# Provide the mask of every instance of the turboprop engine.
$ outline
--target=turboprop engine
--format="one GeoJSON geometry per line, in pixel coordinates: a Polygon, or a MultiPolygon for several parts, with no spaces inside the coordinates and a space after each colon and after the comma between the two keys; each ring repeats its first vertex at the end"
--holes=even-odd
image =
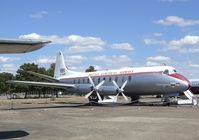
{"type": "MultiPolygon", "coordinates": [[[[100,86],[98,90],[98,91],[100,94],[101,95],[116,95],[118,92],[116,87],[114,86],[100,86]]],[[[93,89],[93,87],[92,86],[88,84],[89,85],[82,84],[78,84],[78,86],[77,84],[73,90],[74,92],[79,93],[87,93],[92,91],[93,89]]]]}
{"type": "Polygon", "coordinates": [[[74,89],[72,89],[74,92],[79,93],[87,93],[91,91],[92,89],[91,85],[88,84],[84,85],[86,84],[79,84],[77,85],[76,85],[74,89]]]}
{"type": "Polygon", "coordinates": [[[118,92],[116,87],[114,86],[101,86],[98,90],[101,96],[102,95],[116,95],[118,92]]]}

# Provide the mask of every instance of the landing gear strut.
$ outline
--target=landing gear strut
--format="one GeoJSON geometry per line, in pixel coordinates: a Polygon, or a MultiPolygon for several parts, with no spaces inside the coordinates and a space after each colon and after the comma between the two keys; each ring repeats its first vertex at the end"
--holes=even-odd
{"type": "Polygon", "coordinates": [[[96,102],[97,103],[99,99],[98,98],[96,93],[91,94],[88,98],[90,103],[91,102],[96,102]]]}
{"type": "MultiPolygon", "coordinates": [[[[89,101],[90,106],[91,105],[95,105],[100,101],[98,97],[96,92],[95,91],[88,97],[89,101]]],[[[103,101],[104,97],[104,96],[100,95],[100,96],[103,101]]]]}

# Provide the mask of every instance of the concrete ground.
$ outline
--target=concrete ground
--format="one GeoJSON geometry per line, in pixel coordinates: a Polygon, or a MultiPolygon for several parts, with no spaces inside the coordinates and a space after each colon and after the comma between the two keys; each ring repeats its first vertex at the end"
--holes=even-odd
{"type": "Polygon", "coordinates": [[[24,103],[19,103],[19,101],[14,101],[14,109],[10,109],[11,105],[12,105],[10,101],[0,105],[0,139],[8,139],[12,138],[17,139],[26,139],[31,140],[35,139],[46,140],[112,140],[187,140],[199,140],[199,110],[198,106],[194,107],[190,105],[182,106],[178,106],[174,105],[169,107],[157,105],[155,106],[134,106],[122,103],[117,104],[94,106],[90,106],[86,104],[84,99],[72,97],[73,104],[69,101],[55,101],[51,102],[47,99],[43,101],[31,103],[27,101],[24,103]]]}

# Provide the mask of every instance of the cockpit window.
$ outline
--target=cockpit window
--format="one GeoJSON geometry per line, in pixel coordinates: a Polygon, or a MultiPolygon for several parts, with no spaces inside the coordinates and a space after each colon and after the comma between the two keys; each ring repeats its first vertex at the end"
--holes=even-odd
{"type": "Polygon", "coordinates": [[[163,74],[169,74],[169,70],[164,70],[163,74]]]}
{"type": "Polygon", "coordinates": [[[173,71],[176,73],[177,71],[174,69],[173,71]]]}

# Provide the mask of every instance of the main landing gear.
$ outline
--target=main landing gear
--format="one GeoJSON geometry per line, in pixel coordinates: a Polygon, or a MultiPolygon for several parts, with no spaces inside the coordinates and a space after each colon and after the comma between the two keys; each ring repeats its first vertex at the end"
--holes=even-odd
{"type": "MultiPolygon", "coordinates": [[[[90,106],[94,105],[98,105],[99,100],[100,101],[98,97],[96,92],[95,91],[88,97],[89,101],[89,105],[92,105],[90,106]]],[[[103,101],[104,97],[104,96],[100,95],[100,96],[103,101]]]]}
{"type": "Polygon", "coordinates": [[[131,103],[134,104],[139,103],[139,101],[140,97],[136,95],[135,96],[131,96],[131,103]]]}

